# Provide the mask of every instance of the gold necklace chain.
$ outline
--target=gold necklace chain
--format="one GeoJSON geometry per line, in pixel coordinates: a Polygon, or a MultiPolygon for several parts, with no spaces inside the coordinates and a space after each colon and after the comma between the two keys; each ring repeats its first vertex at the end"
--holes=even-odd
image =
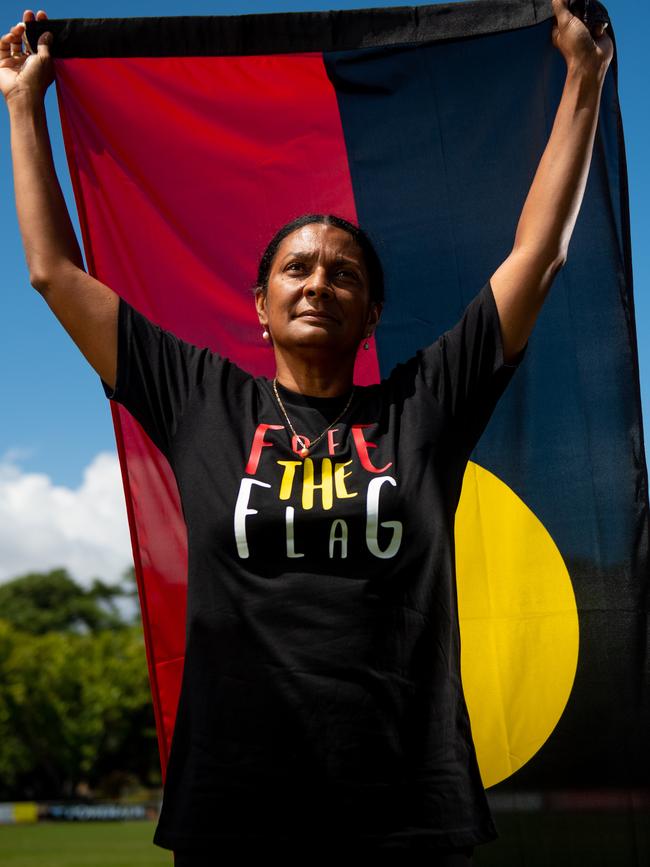
{"type": "Polygon", "coordinates": [[[348,409],[352,401],[355,389],[354,385],[347,402],[341,413],[324,429],[320,435],[307,446],[303,438],[297,434],[290,420],[277,389],[277,376],[273,381],[273,388],[276,398],[291,431],[296,440],[301,446],[301,448],[298,454],[304,458],[308,456],[310,451],[335,424],[341,419],[348,409]]]}

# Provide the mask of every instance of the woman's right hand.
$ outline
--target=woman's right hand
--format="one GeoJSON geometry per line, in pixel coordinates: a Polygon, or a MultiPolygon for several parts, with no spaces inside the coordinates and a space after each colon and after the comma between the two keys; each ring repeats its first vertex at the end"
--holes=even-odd
{"type": "Polygon", "coordinates": [[[23,15],[23,19],[0,38],[0,90],[7,101],[20,92],[30,94],[38,99],[42,99],[48,87],[54,79],[54,66],[48,49],[53,37],[50,32],[40,35],[38,42],[38,51],[35,55],[24,40],[25,24],[28,21],[48,19],[46,13],[40,9],[36,14],[31,10],[26,10],[23,15]]]}

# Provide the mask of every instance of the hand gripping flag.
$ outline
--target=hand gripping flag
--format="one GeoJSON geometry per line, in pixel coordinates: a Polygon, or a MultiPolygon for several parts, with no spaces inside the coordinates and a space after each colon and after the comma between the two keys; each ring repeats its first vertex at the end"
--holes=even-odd
{"type": "MultiPolygon", "coordinates": [[[[520,212],[552,127],[567,68],[551,42],[552,10],[547,0],[498,0],[357,11],[206,17],[48,20],[26,26],[32,48],[42,31],[51,29],[61,119],[89,270],[154,321],[192,343],[210,347],[256,375],[273,376],[272,355],[262,342],[251,294],[259,254],[278,226],[303,212],[331,212],[358,222],[374,237],[385,265],[388,297],[377,339],[357,363],[356,382],[372,383],[456,322],[466,305],[511,249],[520,212]]],[[[557,276],[529,344],[527,359],[500,403],[468,466],[456,522],[463,681],[483,780],[495,809],[504,809],[498,864],[525,842],[531,864],[559,864],[558,845],[572,864],[577,852],[601,851],[612,826],[598,818],[599,807],[619,807],[616,865],[642,863],[639,811],[648,808],[648,506],[634,318],[627,181],[615,57],[605,80],[589,182],[565,266],[557,276]],[[588,809],[567,826],[562,810],[588,809]]],[[[174,477],[166,461],[123,407],[112,404],[139,587],[163,772],[172,735],[184,659],[187,537],[174,477]]]]}

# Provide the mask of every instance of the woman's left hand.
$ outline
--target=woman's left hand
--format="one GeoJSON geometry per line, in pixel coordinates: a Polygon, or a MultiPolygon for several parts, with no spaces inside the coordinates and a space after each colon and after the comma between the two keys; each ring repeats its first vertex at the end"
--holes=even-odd
{"type": "Polygon", "coordinates": [[[591,73],[602,81],[613,56],[613,43],[604,24],[597,24],[591,32],[581,20],[570,12],[568,0],[551,0],[556,19],[552,32],[552,42],[565,58],[568,70],[591,73]]]}

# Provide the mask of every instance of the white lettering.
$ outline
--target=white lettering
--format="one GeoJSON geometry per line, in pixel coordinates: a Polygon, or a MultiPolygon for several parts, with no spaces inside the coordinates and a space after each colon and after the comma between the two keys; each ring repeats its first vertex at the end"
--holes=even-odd
{"type": "Polygon", "coordinates": [[[370,480],[367,492],[367,508],[366,541],[370,553],[379,558],[386,559],[394,557],[400,547],[403,527],[400,521],[385,521],[380,524],[378,518],[379,496],[380,490],[383,484],[388,483],[395,487],[397,483],[391,476],[380,476],[370,480]],[[387,548],[383,552],[379,546],[377,536],[379,527],[393,530],[392,538],[387,548]]]}
{"type": "Polygon", "coordinates": [[[298,554],[295,550],[294,525],[294,507],[288,506],[285,511],[286,517],[286,538],[287,558],[299,558],[304,556],[303,552],[298,554]]]}
{"type": "Polygon", "coordinates": [[[271,488],[271,485],[254,479],[244,478],[241,482],[240,489],[236,503],[234,515],[234,529],[238,554],[240,558],[244,559],[249,557],[249,551],[246,534],[246,516],[258,514],[258,510],[248,508],[248,504],[251,490],[253,485],[257,485],[261,487],[271,488]]]}
{"type": "Polygon", "coordinates": [[[336,519],[331,526],[329,541],[329,557],[331,560],[334,556],[334,547],[336,543],[340,543],[340,557],[343,559],[347,558],[348,532],[347,522],[342,519],[336,519]],[[340,533],[336,534],[339,529],[340,533]]]}

